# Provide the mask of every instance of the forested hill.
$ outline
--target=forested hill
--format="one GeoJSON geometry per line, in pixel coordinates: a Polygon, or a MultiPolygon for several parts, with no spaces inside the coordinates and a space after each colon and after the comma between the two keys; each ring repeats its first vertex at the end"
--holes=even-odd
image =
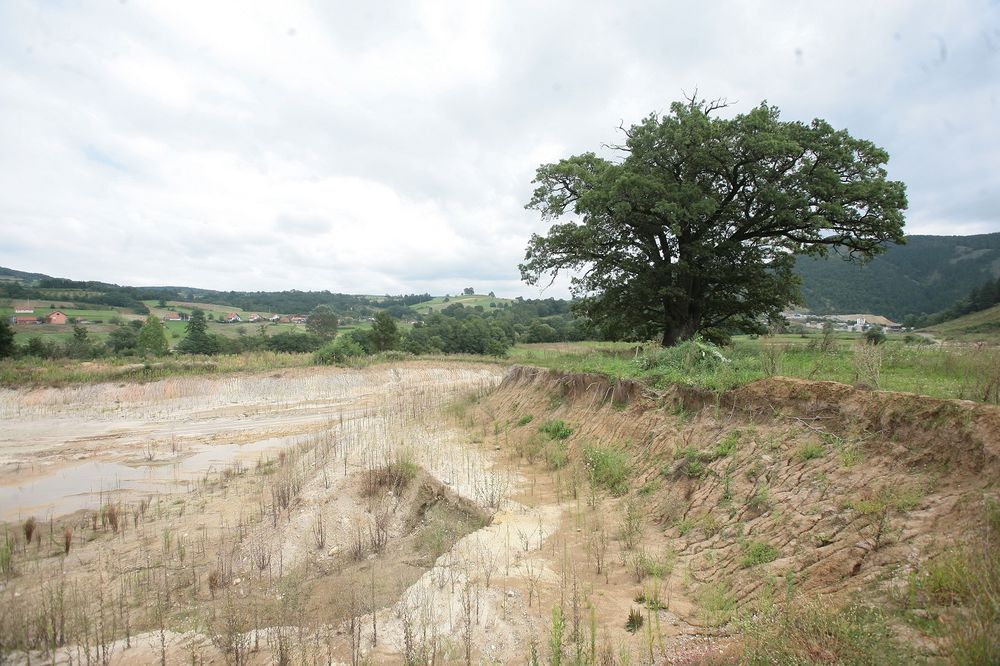
{"type": "Polygon", "coordinates": [[[798,258],[796,270],[802,278],[802,290],[806,306],[816,313],[875,313],[900,321],[907,316],[939,312],[951,306],[985,281],[1000,276],[1000,233],[970,236],[941,236],[919,235],[908,236],[906,245],[891,245],[884,254],[862,267],[834,256],[824,259],[798,258]]]}

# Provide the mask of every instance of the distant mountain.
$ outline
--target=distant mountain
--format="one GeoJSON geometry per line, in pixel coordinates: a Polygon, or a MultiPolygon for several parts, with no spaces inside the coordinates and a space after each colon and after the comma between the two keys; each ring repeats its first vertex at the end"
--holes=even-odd
{"type": "Polygon", "coordinates": [[[908,236],[906,245],[890,245],[886,252],[862,267],[834,256],[823,259],[799,257],[795,271],[802,277],[802,291],[806,306],[815,313],[860,312],[880,314],[899,321],[908,315],[931,314],[949,307],[987,280],[1000,276],[1000,233],[966,236],[942,236],[920,235],[908,236]]]}
{"type": "Polygon", "coordinates": [[[49,276],[43,274],[26,272],[8,268],[0,267],[0,280],[23,282],[34,282],[45,279],[49,279],[49,276]]]}

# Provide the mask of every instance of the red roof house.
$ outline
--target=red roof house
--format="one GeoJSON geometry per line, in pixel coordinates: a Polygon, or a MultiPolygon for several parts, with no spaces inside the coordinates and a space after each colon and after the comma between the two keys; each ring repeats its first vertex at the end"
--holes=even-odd
{"type": "Polygon", "coordinates": [[[68,320],[67,316],[63,313],[59,311],[53,311],[46,316],[46,323],[53,324],[67,324],[68,320]]]}

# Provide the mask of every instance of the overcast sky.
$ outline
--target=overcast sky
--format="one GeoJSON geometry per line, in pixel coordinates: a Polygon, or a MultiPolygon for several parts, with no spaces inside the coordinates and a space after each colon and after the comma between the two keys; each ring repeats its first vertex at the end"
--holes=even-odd
{"type": "MultiPolygon", "coordinates": [[[[667,106],[697,86],[701,96],[729,98],[741,112],[765,100],[782,108],[783,119],[823,118],[890,151],[889,175],[908,185],[907,233],[968,234],[1000,231],[1000,3],[983,1],[775,2],[348,2],[84,2],[0,0],[0,265],[50,275],[137,285],[182,285],[235,290],[324,289],[353,293],[456,292],[467,286],[504,295],[538,296],[540,290],[521,284],[516,267],[531,233],[547,229],[536,212],[524,210],[536,166],[618,140],[617,128],[667,106]]],[[[565,296],[559,284],[543,295],[565,296]]]]}

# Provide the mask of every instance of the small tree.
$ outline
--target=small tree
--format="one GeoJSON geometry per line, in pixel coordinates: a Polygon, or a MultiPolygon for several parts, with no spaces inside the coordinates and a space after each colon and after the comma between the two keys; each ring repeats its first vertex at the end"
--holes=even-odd
{"type": "Polygon", "coordinates": [[[13,356],[15,352],[15,347],[14,338],[15,334],[12,328],[8,322],[4,320],[0,322],[0,358],[5,358],[13,356]]]}
{"type": "Polygon", "coordinates": [[[886,336],[881,326],[873,326],[865,331],[864,337],[867,342],[872,345],[876,345],[880,344],[886,340],[886,336]]]}
{"type": "Polygon", "coordinates": [[[336,336],[339,323],[336,315],[328,305],[320,304],[315,307],[307,319],[306,328],[310,332],[324,340],[331,340],[336,336]]]}
{"type": "Polygon", "coordinates": [[[378,352],[394,349],[398,346],[400,338],[397,325],[394,319],[387,312],[378,312],[375,317],[370,337],[375,351],[378,352]]]}
{"type": "Polygon", "coordinates": [[[219,344],[207,332],[208,326],[204,311],[195,308],[188,320],[185,337],[176,349],[182,353],[211,355],[219,352],[219,344]]]}
{"type": "Polygon", "coordinates": [[[158,317],[150,315],[139,332],[136,346],[137,352],[141,355],[150,355],[157,356],[166,354],[168,350],[168,343],[163,326],[158,317]]]}

